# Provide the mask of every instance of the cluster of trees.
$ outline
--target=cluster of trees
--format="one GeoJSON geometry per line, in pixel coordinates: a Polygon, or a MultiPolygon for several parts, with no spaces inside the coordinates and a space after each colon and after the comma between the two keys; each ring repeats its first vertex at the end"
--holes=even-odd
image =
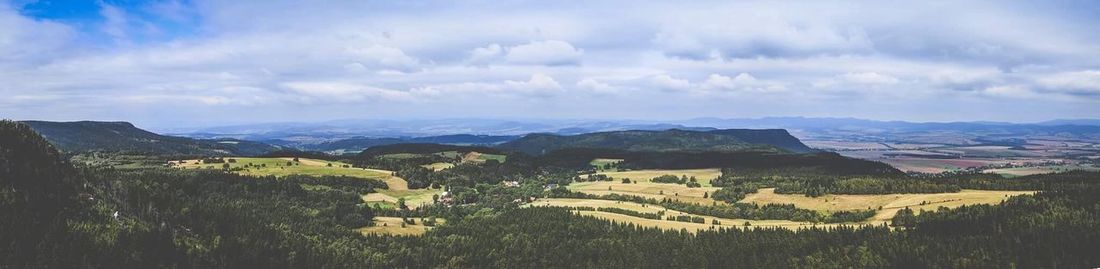
{"type": "Polygon", "coordinates": [[[651,182],[662,183],[683,184],[690,188],[697,188],[702,186],[694,176],[689,177],[685,175],[680,176],[682,177],[677,177],[674,175],[660,175],[662,176],[655,177],[651,179],[651,182]]]}
{"type": "Polygon", "coordinates": [[[697,216],[681,215],[677,215],[675,216],[668,216],[667,215],[666,220],[683,222],[700,223],[700,224],[705,223],[705,218],[697,216]]]}
{"type": "Polygon", "coordinates": [[[745,183],[731,186],[725,186],[713,193],[710,197],[715,200],[722,201],[729,203],[735,203],[745,198],[746,195],[757,192],[759,188],[765,187],[758,183],[745,183]]]}

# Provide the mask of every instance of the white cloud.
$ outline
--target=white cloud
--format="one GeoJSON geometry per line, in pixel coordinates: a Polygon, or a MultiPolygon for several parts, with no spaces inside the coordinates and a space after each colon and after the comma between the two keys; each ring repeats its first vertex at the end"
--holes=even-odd
{"type": "Polygon", "coordinates": [[[488,46],[474,49],[470,53],[469,62],[476,64],[487,64],[500,58],[504,55],[504,51],[500,45],[495,43],[488,46]]]}
{"type": "Polygon", "coordinates": [[[546,41],[535,41],[530,43],[509,48],[505,57],[508,62],[520,64],[564,65],[579,64],[582,56],[584,54],[583,50],[576,48],[569,43],[563,41],[553,40],[546,41]]]}
{"type": "Polygon", "coordinates": [[[884,85],[895,84],[899,82],[897,78],[887,75],[880,74],[875,72],[862,72],[858,73],[849,73],[839,76],[844,80],[848,82],[862,84],[875,84],[884,85]]]}
{"type": "Polygon", "coordinates": [[[405,54],[403,51],[397,48],[383,46],[376,44],[364,47],[356,47],[347,49],[348,54],[352,55],[352,59],[358,63],[371,63],[378,66],[397,69],[408,70],[415,68],[418,64],[418,60],[405,54]]]}
{"type": "Polygon", "coordinates": [[[766,92],[775,92],[784,90],[784,86],[779,83],[759,80],[747,73],[740,73],[736,76],[731,78],[727,76],[716,74],[711,74],[701,85],[702,89],[707,90],[747,91],[766,92]]]}
{"type": "Polygon", "coordinates": [[[667,90],[686,90],[691,88],[692,84],[687,80],[674,78],[668,75],[662,74],[651,77],[650,80],[656,88],[667,90]]]}
{"type": "Polygon", "coordinates": [[[596,93],[605,94],[610,94],[619,92],[617,88],[607,83],[601,82],[595,79],[590,78],[586,78],[577,82],[576,84],[578,88],[596,93]]]}
{"type": "Polygon", "coordinates": [[[1051,91],[1084,94],[1100,94],[1100,70],[1085,70],[1081,71],[1068,72],[1046,75],[1038,79],[1039,83],[1051,91]]]}
{"type": "Polygon", "coordinates": [[[308,102],[332,103],[347,102],[356,102],[369,101],[374,102],[383,101],[406,100],[411,96],[406,92],[379,88],[371,86],[354,83],[340,82],[289,82],[281,84],[282,86],[306,98],[297,100],[308,102]]]}
{"type": "Polygon", "coordinates": [[[562,88],[558,82],[550,76],[541,73],[539,74],[533,74],[528,81],[505,81],[505,84],[515,89],[523,91],[538,91],[559,90],[562,88]]]}

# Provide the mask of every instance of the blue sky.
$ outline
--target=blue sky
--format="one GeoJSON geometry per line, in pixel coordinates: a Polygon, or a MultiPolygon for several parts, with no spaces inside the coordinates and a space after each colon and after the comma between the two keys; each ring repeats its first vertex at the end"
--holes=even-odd
{"type": "Polygon", "coordinates": [[[1100,9],[1096,1],[862,1],[858,2],[604,1],[60,1],[0,0],[0,103],[0,118],[70,120],[125,120],[156,127],[287,121],[318,121],[351,118],[457,118],[677,119],[704,117],[820,116],[922,121],[994,120],[1023,122],[1062,118],[1100,118],[1100,9]]]}

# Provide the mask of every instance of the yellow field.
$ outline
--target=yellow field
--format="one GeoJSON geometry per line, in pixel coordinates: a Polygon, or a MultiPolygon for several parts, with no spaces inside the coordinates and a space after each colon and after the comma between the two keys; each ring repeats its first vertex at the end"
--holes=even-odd
{"type": "MultiPolygon", "coordinates": [[[[347,163],[312,159],[300,158],[298,162],[293,165],[287,166],[287,162],[293,163],[293,158],[262,158],[240,157],[227,157],[226,160],[235,159],[236,163],[229,163],[231,169],[236,168],[244,169],[236,172],[244,175],[285,177],[291,175],[330,176],[344,176],[383,180],[391,190],[408,190],[407,182],[403,179],[392,175],[392,171],[351,167],[347,163]],[[350,168],[342,167],[346,165],[350,168]]],[[[177,161],[168,162],[182,169],[222,169],[223,164],[200,164],[198,160],[185,160],[181,162],[177,161]]]]}
{"type": "MultiPolygon", "coordinates": [[[[690,177],[695,176],[698,182],[704,186],[710,187],[710,180],[717,178],[722,174],[719,168],[709,168],[707,169],[692,169],[670,170],[643,170],[621,171],[613,172],[611,171],[595,173],[606,175],[615,179],[614,181],[620,181],[624,178],[628,178],[642,182],[648,182],[653,178],[665,175],[685,176],[690,177]]],[[[581,177],[586,177],[586,175],[581,177]]]]}
{"type": "Polygon", "coordinates": [[[405,198],[407,206],[414,209],[424,205],[432,204],[433,195],[443,193],[443,188],[437,189],[424,188],[426,189],[382,190],[376,190],[376,193],[371,193],[361,196],[362,201],[370,203],[373,202],[383,202],[391,205],[396,206],[399,198],[405,198]]]}
{"type": "Polygon", "coordinates": [[[433,170],[434,171],[438,171],[454,167],[454,164],[450,163],[439,162],[426,165],[421,165],[421,168],[422,167],[433,170]]]}
{"type": "MultiPolygon", "coordinates": [[[[690,232],[720,227],[729,228],[745,228],[744,223],[749,222],[748,228],[757,227],[777,227],[794,229],[816,226],[808,222],[798,222],[783,220],[751,220],[718,218],[707,216],[701,216],[706,219],[704,224],[686,222],[648,219],[608,212],[590,211],[576,211],[582,215],[595,216],[601,218],[619,222],[627,222],[643,226],[674,230],[686,229],[690,232]],[[719,225],[710,224],[716,219],[720,221],[719,225]]],[[[608,208],[612,207],[626,209],[646,213],[654,213],[665,210],[665,216],[676,216],[680,215],[695,216],[700,216],[667,209],[653,205],[645,205],[629,202],[587,199],[550,198],[536,200],[530,206],[584,207],[602,208],[608,208]]],[[[837,226],[841,224],[817,224],[816,227],[837,226]]]]}
{"type": "MultiPolygon", "coordinates": [[[[406,227],[401,227],[402,219],[399,217],[374,217],[374,226],[358,228],[357,231],[364,235],[373,234],[404,235],[421,235],[434,227],[423,225],[423,220],[419,218],[415,218],[416,224],[406,224],[406,227]]],[[[445,222],[445,220],[441,218],[436,218],[437,225],[445,222]]]]}
{"type": "Polygon", "coordinates": [[[1000,191],[966,190],[956,193],[914,194],[857,195],[827,195],[820,197],[807,197],[801,194],[774,194],[774,188],[759,189],[758,193],[748,195],[739,202],[744,203],[771,204],[793,204],[797,207],[802,208],[827,212],[862,209],[878,209],[881,205],[882,209],[868,222],[877,223],[890,220],[899,209],[908,207],[918,212],[922,209],[932,211],[942,206],[952,208],[964,205],[981,204],[997,204],[1011,196],[1033,194],[1035,191],[1000,191]],[[922,201],[926,205],[921,205],[922,201]]]}
{"type": "Polygon", "coordinates": [[[595,195],[618,194],[640,196],[660,200],[664,198],[669,198],[675,200],[705,205],[711,205],[715,200],[708,198],[703,198],[705,192],[708,196],[721,188],[713,187],[709,187],[689,188],[685,185],[678,184],[643,182],[627,184],[617,180],[615,181],[583,182],[573,183],[568,186],[569,190],[595,195]]]}

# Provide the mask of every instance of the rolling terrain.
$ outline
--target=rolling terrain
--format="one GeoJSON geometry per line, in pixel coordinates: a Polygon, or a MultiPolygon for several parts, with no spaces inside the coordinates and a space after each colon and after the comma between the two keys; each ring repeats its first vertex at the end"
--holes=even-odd
{"type": "Polygon", "coordinates": [[[241,155],[248,156],[261,154],[279,149],[278,147],[262,143],[233,139],[196,139],[161,135],[140,129],[127,122],[101,122],[89,121],[67,122],[23,121],[29,126],[63,151],[70,152],[80,152],[99,151],[167,155],[205,155],[222,156],[241,155]]]}

